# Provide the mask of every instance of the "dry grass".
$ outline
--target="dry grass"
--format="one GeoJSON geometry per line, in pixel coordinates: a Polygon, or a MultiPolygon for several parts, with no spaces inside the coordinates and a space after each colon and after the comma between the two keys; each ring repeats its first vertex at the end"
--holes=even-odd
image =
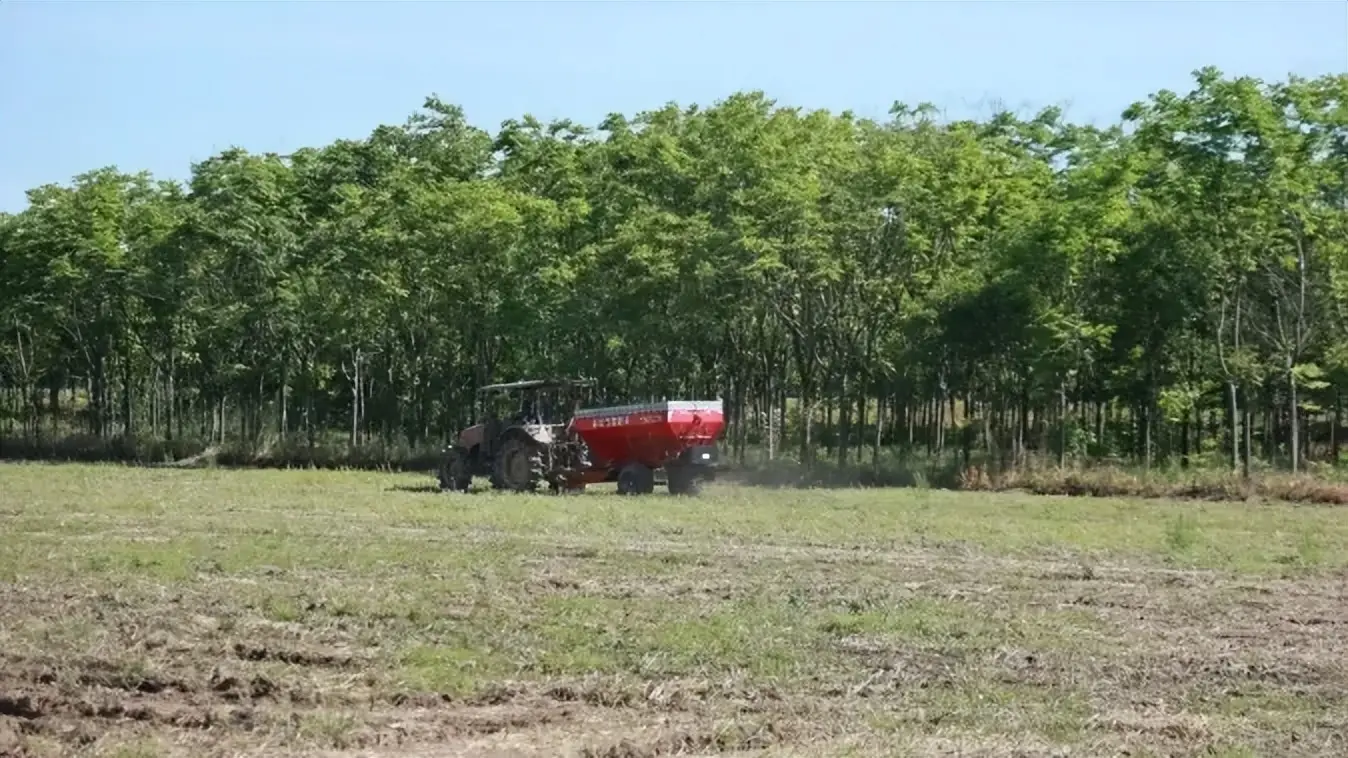
{"type": "Polygon", "coordinates": [[[1341,755],[1348,751],[1345,578],[1348,526],[1338,510],[1287,505],[1067,498],[913,490],[774,491],[716,485],[702,498],[446,496],[429,490],[426,476],[366,473],[133,469],[109,466],[0,465],[0,755],[559,755],[620,756],[754,752],[776,755],[1341,755]]]}
{"type": "Polygon", "coordinates": [[[752,464],[730,472],[730,477],[741,484],[774,488],[930,488],[977,492],[1024,492],[1043,495],[1177,499],[1238,502],[1258,499],[1330,505],[1348,505],[1348,482],[1341,471],[1328,464],[1316,464],[1296,475],[1272,469],[1261,462],[1248,479],[1207,458],[1190,468],[1172,466],[1150,470],[1102,462],[1079,463],[1061,467],[1054,461],[1034,457],[1022,466],[1004,470],[975,462],[967,466],[957,454],[940,456],[898,455],[882,458],[878,465],[853,463],[842,467],[823,459],[807,469],[790,458],[752,464]]]}
{"type": "Polygon", "coordinates": [[[1022,491],[1044,495],[1194,499],[1216,501],[1243,501],[1258,498],[1287,502],[1338,505],[1348,504],[1348,482],[1336,481],[1312,474],[1261,473],[1248,479],[1223,470],[1197,469],[1186,472],[1161,472],[1150,475],[1107,466],[1090,468],[1068,468],[1046,467],[992,474],[977,466],[962,472],[958,488],[970,491],[1022,491]]]}
{"type": "Polygon", "coordinates": [[[441,444],[430,443],[415,447],[402,443],[385,444],[376,440],[352,448],[341,435],[326,434],[311,447],[304,438],[292,437],[282,440],[272,435],[251,444],[232,442],[222,446],[194,438],[169,440],[151,436],[121,437],[101,437],[85,433],[56,435],[44,434],[36,437],[0,436],[0,460],[99,463],[111,462],[152,466],[192,467],[211,466],[262,468],[354,469],[392,471],[432,471],[439,462],[441,444]]]}

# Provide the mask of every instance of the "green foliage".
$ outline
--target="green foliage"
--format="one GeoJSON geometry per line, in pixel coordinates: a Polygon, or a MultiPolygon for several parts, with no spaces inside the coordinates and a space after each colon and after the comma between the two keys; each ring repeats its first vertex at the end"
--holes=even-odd
{"type": "Polygon", "coordinates": [[[1106,129],[1069,124],[1055,108],[1024,118],[1001,112],[984,121],[941,122],[931,107],[896,104],[887,121],[780,106],[760,92],[741,92],[709,107],[672,105],[632,116],[612,115],[595,128],[522,116],[492,135],[469,125],[462,110],[433,96],[404,124],[281,157],[232,148],[195,165],[185,187],[108,167],[31,191],[27,210],[0,218],[0,388],[4,433],[32,438],[78,430],[98,437],[192,439],[251,447],[331,444],[432,446],[471,418],[474,385],[541,373],[595,376],[613,397],[725,396],[733,421],[728,441],[738,454],[760,445],[812,461],[823,447],[843,466],[859,464],[862,447],[918,447],[1018,461],[1034,450],[1067,459],[1103,454],[1147,460],[1198,452],[1205,429],[1235,453],[1304,456],[1304,423],[1336,407],[1348,362],[1348,77],[1266,83],[1203,69],[1186,95],[1161,90],[1106,129]],[[1242,423],[1260,427],[1246,450],[1242,423]]]}

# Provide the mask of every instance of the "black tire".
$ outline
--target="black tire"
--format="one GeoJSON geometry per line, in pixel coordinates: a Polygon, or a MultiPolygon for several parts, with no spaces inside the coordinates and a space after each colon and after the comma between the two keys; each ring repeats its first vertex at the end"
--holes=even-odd
{"type": "Polygon", "coordinates": [[[471,486],[471,474],[469,470],[467,454],[461,449],[456,447],[450,450],[442,461],[438,474],[439,483],[442,491],[467,492],[471,486]]]}
{"type": "Polygon", "coordinates": [[[654,491],[654,474],[653,470],[641,464],[633,463],[625,466],[620,470],[618,478],[618,494],[623,495],[634,495],[649,494],[654,491]]]}
{"type": "Polygon", "coordinates": [[[695,468],[688,466],[671,466],[666,468],[668,492],[672,495],[696,496],[701,493],[702,483],[699,473],[695,468]]]}
{"type": "Polygon", "coordinates": [[[494,468],[493,485],[503,489],[518,492],[533,492],[544,479],[544,471],[541,447],[536,442],[515,435],[506,441],[497,455],[494,468]]]}

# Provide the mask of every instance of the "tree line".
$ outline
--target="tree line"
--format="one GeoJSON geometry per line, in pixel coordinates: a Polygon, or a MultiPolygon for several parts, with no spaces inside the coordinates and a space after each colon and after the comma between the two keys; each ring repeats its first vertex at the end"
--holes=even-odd
{"type": "Polygon", "coordinates": [[[1343,389],[1348,386],[1348,74],[1271,82],[1199,70],[1187,95],[1162,90],[1131,106],[1107,129],[1070,123],[1053,107],[1026,118],[1005,111],[982,120],[945,120],[934,106],[895,104],[886,120],[781,106],[760,92],[738,93],[709,107],[671,105],[630,117],[613,113],[594,129],[571,121],[507,120],[494,135],[469,124],[462,110],[433,96],[401,126],[378,126],[368,137],[277,155],[230,149],[194,165],[185,184],[107,167],[29,191],[27,209],[0,217],[0,409],[8,448],[64,436],[176,446],[436,446],[472,417],[476,385],[539,375],[593,376],[614,398],[723,397],[731,420],[725,443],[731,451],[861,466],[892,452],[958,452],[1008,466],[1038,455],[1068,462],[1104,458],[1150,465],[1201,460],[1247,470],[1252,460],[1293,468],[1339,457],[1343,389]]]}

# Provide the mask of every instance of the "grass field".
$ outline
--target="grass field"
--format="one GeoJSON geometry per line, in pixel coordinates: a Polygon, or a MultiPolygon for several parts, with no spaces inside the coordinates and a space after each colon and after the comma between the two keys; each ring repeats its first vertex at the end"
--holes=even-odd
{"type": "Polygon", "coordinates": [[[620,498],[601,490],[580,497],[454,496],[432,492],[428,476],[322,472],[135,469],[109,466],[0,465],[0,755],[551,755],[638,756],[762,751],[779,755],[1235,755],[1348,755],[1348,511],[1324,506],[1062,498],[917,490],[782,491],[713,484],[702,498],[620,498]]]}

